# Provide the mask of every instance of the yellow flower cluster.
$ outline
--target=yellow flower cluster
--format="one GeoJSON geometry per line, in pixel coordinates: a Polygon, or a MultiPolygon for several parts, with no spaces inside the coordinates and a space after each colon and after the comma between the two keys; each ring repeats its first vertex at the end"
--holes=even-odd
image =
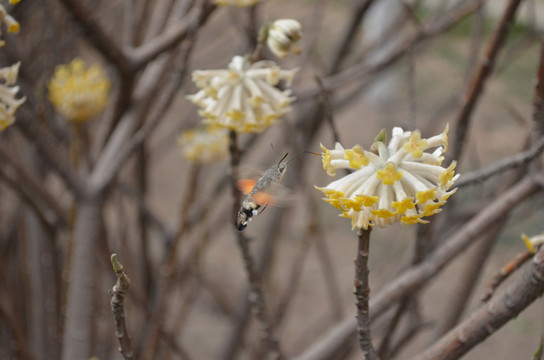
{"type": "Polygon", "coordinates": [[[107,103],[110,86],[110,82],[102,67],[98,65],[93,65],[89,67],[82,59],[76,58],[70,64],[58,66],[48,86],[49,94],[49,100],[58,112],[68,120],[77,123],[83,123],[103,111],[107,103]]]}
{"type": "Polygon", "coordinates": [[[204,127],[199,127],[185,131],[178,138],[177,142],[181,151],[181,155],[186,159],[193,162],[206,164],[226,158],[228,153],[228,136],[225,129],[214,126],[206,126],[204,127]]]}
{"type": "Polygon", "coordinates": [[[227,69],[211,70],[197,70],[193,72],[192,77],[193,81],[200,90],[195,94],[187,96],[189,100],[201,108],[199,114],[204,118],[206,123],[234,130],[243,133],[260,133],[269,126],[276,123],[278,118],[290,110],[290,105],[294,98],[290,96],[291,90],[281,90],[276,87],[280,81],[284,81],[286,86],[290,85],[297,70],[283,70],[270,61],[260,61],[252,64],[246,58],[239,56],[234,56],[227,69]]]}
{"type": "Polygon", "coordinates": [[[439,135],[426,139],[421,139],[420,131],[409,132],[397,127],[392,131],[392,138],[388,145],[381,141],[376,141],[372,147],[372,151],[367,151],[358,145],[350,149],[345,149],[338,143],[331,151],[322,146],[322,155],[323,167],[330,176],[335,176],[337,169],[350,169],[355,171],[321,188],[316,187],[326,195],[325,200],[342,211],[341,216],[351,218],[353,228],[361,228],[365,229],[376,224],[382,227],[399,221],[404,224],[427,223],[423,218],[439,213],[441,207],[457,189],[449,190],[458,177],[454,171],[456,164],[455,160],[446,168],[440,166],[443,160],[442,154],[447,148],[447,137],[448,127],[439,135]],[[425,151],[436,148],[432,154],[425,151]]]}

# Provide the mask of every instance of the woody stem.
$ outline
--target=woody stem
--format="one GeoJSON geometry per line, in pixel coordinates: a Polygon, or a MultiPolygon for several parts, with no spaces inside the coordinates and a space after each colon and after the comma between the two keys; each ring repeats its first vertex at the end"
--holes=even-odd
{"type": "Polygon", "coordinates": [[[355,263],[354,293],[356,298],[357,314],[357,320],[359,344],[367,360],[374,360],[378,358],[372,344],[371,339],[369,312],[369,295],[370,291],[368,279],[369,270],[368,265],[369,248],[371,228],[367,230],[359,229],[358,234],[358,248],[355,263]]]}

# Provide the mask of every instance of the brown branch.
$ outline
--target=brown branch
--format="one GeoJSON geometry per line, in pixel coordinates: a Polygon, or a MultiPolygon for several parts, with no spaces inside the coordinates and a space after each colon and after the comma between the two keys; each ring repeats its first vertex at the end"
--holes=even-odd
{"type": "Polygon", "coordinates": [[[93,308],[92,301],[94,292],[93,285],[95,277],[95,256],[96,246],[102,225],[101,216],[102,205],[98,198],[78,203],[76,224],[75,222],[73,253],[71,260],[71,267],[67,272],[69,280],[66,302],[67,306],[66,310],[62,353],[62,360],[89,359],[91,351],[91,335],[93,308]]]}
{"type": "Polygon", "coordinates": [[[361,24],[366,13],[374,1],[375,0],[359,0],[357,4],[354,7],[352,16],[341,43],[334,55],[329,68],[328,74],[333,74],[337,72],[342,64],[342,62],[347,56],[351,48],[354,39],[360,31],[361,24]]]}
{"type": "Polygon", "coordinates": [[[131,286],[131,282],[124,272],[122,264],[118,260],[116,254],[111,254],[111,262],[115,273],[117,277],[117,281],[111,291],[111,308],[114,316],[115,328],[115,333],[120,345],[119,351],[125,360],[130,360],[135,358],[132,350],[131,339],[126,328],[124,304],[125,296],[131,286]]]}
{"type": "Polygon", "coordinates": [[[166,257],[163,261],[162,266],[161,277],[157,286],[155,304],[153,311],[148,321],[149,325],[149,330],[143,341],[142,359],[154,359],[157,348],[160,331],[165,313],[167,293],[170,289],[174,277],[178,256],[178,250],[180,247],[182,239],[189,227],[189,220],[188,213],[195,201],[197,192],[199,169],[195,164],[188,173],[188,182],[183,199],[183,204],[179,216],[179,222],[177,230],[173,240],[166,250],[166,257]]]}
{"type": "Polygon", "coordinates": [[[511,274],[522,266],[527,261],[532,258],[533,254],[527,250],[527,251],[517,254],[514,258],[504,265],[494,277],[487,287],[485,293],[480,300],[483,302],[487,302],[493,295],[495,291],[511,274]]]}
{"type": "Polygon", "coordinates": [[[67,187],[75,197],[80,198],[86,197],[90,190],[86,187],[82,177],[72,168],[67,157],[56,148],[56,142],[52,137],[50,133],[43,128],[40,124],[36,122],[34,118],[30,118],[31,114],[23,112],[24,116],[18,116],[18,120],[15,125],[32,146],[36,148],[36,155],[45,163],[57,173],[67,187]]]}
{"type": "Polygon", "coordinates": [[[370,327],[369,312],[369,298],[370,290],[368,278],[369,271],[368,266],[368,261],[370,241],[370,235],[372,228],[367,229],[369,230],[359,229],[358,234],[358,244],[357,255],[355,261],[354,293],[356,298],[357,314],[357,321],[359,344],[366,360],[371,360],[378,359],[372,344],[370,327]]]}
{"type": "Polygon", "coordinates": [[[204,2],[202,6],[189,15],[183,21],[179,22],[172,28],[167,30],[138,48],[134,49],[131,53],[135,71],[136,70],[140,69],[146,65],[152,60],[162,53],[182,42],[188,34],[192,33],[206,21],[216,8],[217,6],[204,2]]]}
{"type": "MultiPolygon", "coordinates": [[[[531,177],[527,177],[502,194],[463,226],[423,262],[403,272],[403,274],[394,279],[375,295],[370,302],[370,311],[371,321],[380,316],[399,300],[406,295],[414,292],[421,288],[450,262],[477,239],[480,235],[486,231],[489,225],[504,217],[520,203],[540,189],[539,181],[531,177]]],[[[346,339],[354,335],[356,331],[356,323],[351,318],[344,321],[333,329],[324,337],[317,342],[296,359],[301,360],[318,360],[327,359],[345,343],[346,339]]]]}
{"type": "Polygon", "coordinates": [[[526,165],[526,164],[535,159],[544,151],[544,136],[537,140],[530,149],[500,160],[494,164],[482,169],[474,171],[462,176],[456,183],[456,187],[462,187],[482,182],[494,176],[515,168],[526,165]]]}
{"type": "Polygon", "coordinates": [[[17,161],[13,158],[11,153],[5,150],[3,146],[0,146],[0,160],[5,161],[3,168],[0,173],[5,175],[6,179],[19,194],[23,198],[30,204],[44,222],[50,226],[67,226],[68,220],[60,204],[50,195],[42,184],[26,169],[17,161]],[[11,176],[6,173],[6,169],[12,169],[15,175],[11,176]]]}
{"type": "Polygon", "coordinates": [[[535,255],[532,262],[518,278],[504,291],[487,304],[471,314],[467,319],[424,352],[414,357],[413,360],[425,360],[438,359],[443,360],[458,359],[495,332],[510,320],[514,318],[534,301],[544,294],[544,248],[535,255]]]}
{"type": "Polygon", "coordinates": [[[469,254],[465,255],[466,259],[462,270],[461,270],[457,279],[451,283],[451,288],[456,290],[450,292],[451,305],[443,314],[440,323],[435,328],[433,332],[433,341],[440,338],[457,324],[463,313],[480,277],[489,256],[491,255],[493,247],[497,240],[499,235],[505,224],[505,219],[501,219],[497,223],[491,225],[485,238],[477,243],[471,250],[469,254]]]}
{"type": "Polygon", "coordinates": [[[88,39],[97,50],[110,62],[115,65],[119,72],[126,75],[132,73],[134,67],[133,62],[118,45],[113,42],[113,37],[108,35],[100,23],[91,15],[97,13],[86,6],[82,1],[74,0],[60,0],[68,12],[72,15],[74,19],[81,27],[88,39]]]}
{"type": "Polygon", "coordinates": [[[456,129],[453,144],[453,150],[451,154],[451,159],[461,159],[462,151],[469,125],[471,116],[483,92],[483,88],[493,69],[500,50],[505,43],[506,37],[514,20],[517,9],[522,0],[510,0],[492,37],[486,48],[485,53],[480,66],[477,70],[462,99],[463,102],[455,121],[456,129]]]}
{"type": "MultiPolygon", "coordinates": [[[[330,91],[359,80],[362,78],[373,76],[378,74],[405,57],[409,53],[410,49],[416,49],[424,42],[446,31],[455,25],[467,16],[473,13],[478,7],[478,3],[471,3],[462,5],[439,20],[435,20],[422,26],[420,31],[412,36],[402,44],[387,57],[378,63],[371,66],[364,60],[342,71],[323,79],[323,83],[326,89],[330,91]]],[[[312,99],[320,92],[313,85],[311,89],[303,89],[297,93],[297,99],[300,101],[312,99]]]]}

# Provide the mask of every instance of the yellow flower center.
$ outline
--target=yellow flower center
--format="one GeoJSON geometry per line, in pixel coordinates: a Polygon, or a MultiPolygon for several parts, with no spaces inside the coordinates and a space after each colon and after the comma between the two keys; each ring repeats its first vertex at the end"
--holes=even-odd
{"type": "Polygon", "coordinates": [[[376,171],[376,175],[379,180],[381,180],[384,185],[393,185],[396,181],[400,181],[402,178],[402,172],[398,171],[396,166],[394,163],[390,162],[384,166],[384,168],[376,171]]]}
{"type": "Polygon", "coordinates": [[[416,195],[417,203],[422,204],[427,203],[425,202],[431,201],[435,198],[437,190],[435,189],[428,189],[430,190],[419,191],[416,195]]]}
{"type": "Polygon", "coordinates": [[[448,185],[446,184],[451,181],[455,173],[456,161],[452,161],[452,162],[448,168],[441,174],[439,178],[442,186],[448,185]]]}
{"type": "Polygon", "coordinates": [[[415,208],[415,204],[412,197],[408,197],[396,202],[392,202],[392,207],[396,209],[396,213],[399,214],[403,214],[408,210],[413,209],[415,208]]]}
{"type": "Polygon", "coordinates": [[[403,146],[404,151],[411,153],[414,158],[417,159],[422,158],[423,152],[427,147],[427,139],[421,139],[421,133],[417,130],[411,134],[410,141],[403,146]]]}
{"type": "Polygon", "coordinates": [[[350,150],[345,150],[345,159],[349,161],[349,165],[350,167],[355,169],[359,169],[363,166],[367,166],[369,163],[369,158],[364,155],[364,151],[361,146],[357,145],[350,150]]]}

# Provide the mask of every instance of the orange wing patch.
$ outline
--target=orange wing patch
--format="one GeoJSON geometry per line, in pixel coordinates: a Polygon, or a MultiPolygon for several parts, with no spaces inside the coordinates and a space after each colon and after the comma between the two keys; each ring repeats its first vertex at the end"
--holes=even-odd
{"type": "Polygon", "coordinates": [[[254,187],[256,183],[256,180],[250,179],[241,179],[237,181],[237,187],[246,195],[250,193],[254,187]]]}
{"type": "Polygon", "coordinates": [[[273,195],[270,194],[265,192],[256,192],[252,197],[254,201],[258,204],[262,206],[266,206],[274,203],[274,199],[273,195]]]}

